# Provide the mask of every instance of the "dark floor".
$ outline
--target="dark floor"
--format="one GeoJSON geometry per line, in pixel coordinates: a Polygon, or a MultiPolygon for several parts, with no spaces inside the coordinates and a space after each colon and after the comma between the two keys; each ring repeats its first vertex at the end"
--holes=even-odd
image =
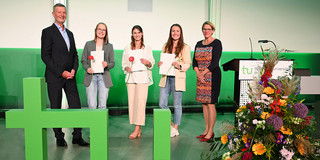
{"type": "MultiPolygon", "coordinates": [[[[146,118],[146,125],[142,129],[142,138],[132,140],[128,139],[129,134],[134,130],[134,126],[129,124],[128,115],[116,116],[110,116],[109,121],[109,160],[153,160],[153,114],[148,114],[146,118]]],[[[209,149],[209,143],[201,142],[194,137],[203,133],[204,127],[204,122],[202,113],[184,113],[182,117],[182,123],[179,128],[180,136],[171,138],[171,160],[197,160],[201,158],[201,153],[209,149]]],[[[25,159],[24,134],[24,129],[7,129],[5,126],[5,119],[0,117],[0,160],[21,160],[25,159]]],[[[90,159],[90,152],[88,147],[81,147],[77,145],[73,145],[71,142],[72,137],[71,135],[72,129],[63,129],[66,134],[65,138],[68,144],[67,148],[56,147],[55,140],[52,129],[48,129],[48,160],[86,160],[90,159]]],[[[218,113],[216,125],[214,131],[217,137],[221,137],[220,128],[222,121],[234,121],[234,113],[226,113],[223,115],[218,113]]],[[[89,141],[89,129],[85,128],[83,131],[83,136],[85,140],[89,141]]]]}

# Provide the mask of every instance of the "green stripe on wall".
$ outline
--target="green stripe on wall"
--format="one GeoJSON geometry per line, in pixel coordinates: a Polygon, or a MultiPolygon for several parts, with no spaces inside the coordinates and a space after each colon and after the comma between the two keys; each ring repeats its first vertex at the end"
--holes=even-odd
{"type": "MultiPolygon", "coordinates": [[[[41,59],[41,53],[40,49],[12,48],[0,48],[0,109],[19,108],[23,108],[22,83],[22,79],[25,77],[44,77],[45,66],[41,59]]],[[[111,74],[114,86],[110,89],[108,102],[108,106],[127,106],[127,92],[124,80],[125,76],[121,68],[121,63],[123,50],[115,50],[115,67],[111,70],[111,74]]],[[[318,61],[320,58],[320,53],[285,53],[284,56],[289,59],[295,59],[296,67],[299,68],[311,68],[311,75],[320,75],[320,65],[318,61]]],[[[233,99],[234,71],[228,71],[226,72],[222,71],[222,83],[219,101],[219,105],[233,105],[233,99]]],[[[194,71],[191,67],[187,72],[187,91],[183,93],[183,105],[201,105],[195,101],[196,83],[196,76],[194,71]]],[[[147,105],[152,106],[157,106],[159,101],[159,86],[158,86],[160,78],[159,69],[156,65],[153,70],[153,76],[154,84],[149,87],[149,91],[147,105]]],[[[85,88],[82,84],[85,72],[82,67],[81,62],[76,77],[82,106],[87,106],[87,101],[85,88]]],[[[223,64],[235,58],[250,58],[250,52],[223,52],[220,64],[223,64]]],[[[300,96],[306,99],[305,103],[312,103],[317,100],[318,96],[307,95],[309,96],[300,96]]],[[[157,63],[160,59],[160,55],[161,51],[156,50],[152,52],[157,63]]],[[[262,58],[261,53],[255,51],[254,58],[262,58]]],[[[83,49],[78,49],[79,58],[80,60],[83,49]]],[[[192,53],[191,52],[193,58],[193,51],[192,53]]],[[[170,102],[172,102],[171,97],[170,102]]]]}

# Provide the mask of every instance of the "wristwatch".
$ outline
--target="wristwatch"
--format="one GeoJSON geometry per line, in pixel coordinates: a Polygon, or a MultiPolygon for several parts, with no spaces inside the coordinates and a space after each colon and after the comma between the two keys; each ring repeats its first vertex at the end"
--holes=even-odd
{"type": "Polygon", "coordinates": [[[182,65],[180,65],[180,70],[182,70],[182,65]]]}

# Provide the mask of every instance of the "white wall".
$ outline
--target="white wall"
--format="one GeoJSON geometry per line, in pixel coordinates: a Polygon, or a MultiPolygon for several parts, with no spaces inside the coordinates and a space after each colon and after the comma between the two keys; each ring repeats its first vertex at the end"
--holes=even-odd
{"type": "Polygon", "coordinates": [[[185,40],[185,42],[193,48],[197,40],[202,39],[201,27],[202,23],[207,19],[206,0],[194,0],[190,1],[180,0],[153,0],[153,12],[128,12],[127,0],[108,1],[92,0],[89,2],[86,0],[78,0],[76,1],[69,1],[69,28],[71,28],[75,35],[77,40],[77,48],[83,48],[86,41],[93,39],[94,33],[94,29],[97,23],[101,21],[106,23],[108,27],[110,44],[111,42],[113,44],[115,49],[123,49],[131,40],[131,28],[137,24],[143,27],[145,43],[149,44],[155,50],[161,50],[162,46],[168,39],[170,26],[175,23],[178,23],[182,26],[185,40]]]}
{"type": "Polygon", "coordinates": [[[41,36],[41,30],[49,25],[53,22],[52,13],[51,15],[53,2],[49,0],[50,1],[38,0],[27,1],[21,0],[1,0],[0,4],[0,13],[1,17],[0,24],[0,48],[40,48],[41,36]]]}
{"type": "MultiPolygon", "coordinates": [[[[88,1],[82,0],[68,0],[68,28],[74,33],[76,40],[77,48],[83,48],[86,41],[93,39],[94,34],[93,31],[96,24],[101,21],[108,25],[110,40],[115,49],[123,49],[130,41],[131,29],[133,25],[138,24],[144,28],[145,42],[151,45],[154,50],[160,50],[163,44],[167,40],[169,32],[169,27],[174,23],[178,23],[182,25],[184,33],[185,42],[193,48],[196,42],[203,38],[201,31],[201,25],[207,18],[208,9],[207,8],[208,0],[153,0],[153,12],[128,12],[127,0],[92,0],[88,1]]],[[[256,42],[260,39],[266,39],[274,41],[280,48],[294,50],[297,52],[320,52],[320,0],[221,0],[221,19],[220,38],[223,44],[224,51],[250,51],[249,36],[252,39],[254,51],[260,51],[259,44],[256,42]]],[[[53,23],[52,12],[53,0],[33,0],[29,1],[17,0],[4,1],[6,2],[1,1],[0,10],[1,19],[0,24],[0,48],[40,48],[40,44],[41,30],[53,23]]],[[[271,47],[273,44],[262,44],[266,48],[271,47]]]]}
{"type": "MultiPolygon", "coordinates": [[[[221,32],[220,34],[223,45],[225,51],[249,51],[250,49],[249,37],[251,37],[254,51],[261,51],[260,46],[257,41],[261,39],[273,40],[280,48],[285,49],[293,50],[296,52],[311,52],[320,53],[320,0],[240,0],[222,0],[221,13],[221,32]]],[[[273,47],[272,43],[268,44],[261,44],[266,48],[273,47]]]]}
{"type": "MultiPolygon", "coordinates": [[[[153,0],[153,12],[128,12],[127,0],[107,0],[103,1],[99,0],[69,0],[68,5],[68,27],[74,34],[76,41],[77,48],[83,48],[86,41],[94,39],[94,28],[98,22],[104,22],[107,24],[109,33],[109,41],[113,44],[115,49],[123,49],[126,45],[130,43],[131,29],[135,24],[141,25],[144,31],[145,43],[149,44],[155,50],[161,50],[162,46],[167,40],[169,33],[170,26],[175,23],[179,23],[183,29],[185,42],[193,48],[196,42],[202,38],[201,27],[202,23],[207,19],[207,0],[194,0],[190,1],[180,0],[153,0]]],[[[0,43],[0,48],[40,48],[40,44],[41,30],[53,23],[52,13],[52,1],[32,0],[32,3],[19,0],[7,1],[5,5],[1,5],[0,10],[0,14],[4,16],[5,21],[1,21],[1,28],[0,32],[1,36],[0,43]],[[22,37],[22,41],[17,40],[22,37]]]]}

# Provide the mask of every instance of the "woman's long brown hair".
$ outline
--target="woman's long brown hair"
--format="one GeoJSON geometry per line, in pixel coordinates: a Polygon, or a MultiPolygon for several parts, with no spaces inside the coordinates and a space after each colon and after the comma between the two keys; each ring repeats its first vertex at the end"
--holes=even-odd
{"type": "Polygon", "coordinates": [[[175,26],[179,27],[180,29],[180,36],[175,52],[176,57],[180,56],[179,55],[182,51],[184,47],[184,41],[182,27],[178,24],[173,24],[170,28],[168,41],[167,42],[166,44],[163,52],[168,53],[172,53],[173,47],[173,39],[171,35],[172,28],[175,26]]]}
{"type": "MultiPolygon", "coordinates": [[[[140,31],[142,33],[143,33],[142,27],[138,25],[134,25],[136,26],[133,26],[131,33],[133,34],[133,30],[136,29],[140,31]]],[[[131,47],[132,51],[136,46],[135,45],[135,40],[133,36],[131,34],[131,47]]],[[[144,41],[143,36],[142,34],[141,40],[141,46],[140,44],[141,48],[140,49],[144,48],[144,41]]]]}

